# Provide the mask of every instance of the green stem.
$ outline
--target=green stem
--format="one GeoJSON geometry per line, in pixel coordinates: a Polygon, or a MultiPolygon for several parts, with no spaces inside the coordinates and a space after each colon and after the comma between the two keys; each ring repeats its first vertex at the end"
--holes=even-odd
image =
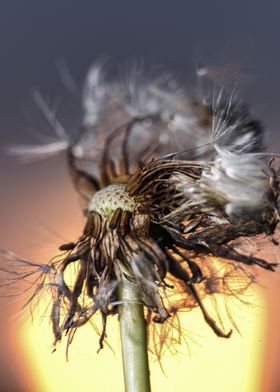
{"type": "Polygon", "coordinates": [[[144,317],[143,306],[140,301],[139,291],[136,285],[128,282],[122,284],[119,294],[122,303],[119,307],[120,323],[122,350],[123,366],[126,392],[150,392],[149,367],[148,361],[147,342],[146,325],[144,317]]]}

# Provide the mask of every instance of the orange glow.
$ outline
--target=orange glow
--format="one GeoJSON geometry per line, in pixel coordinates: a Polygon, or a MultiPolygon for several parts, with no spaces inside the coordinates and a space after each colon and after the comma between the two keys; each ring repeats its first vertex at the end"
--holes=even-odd
{"type": "MultiPolygon", "coordinates": [[[[254,291],[254,302],[257,306],[248,308],[242,305],[242,316],[240,306],[233,307],[233,313],[242,334],[242,337],[235,331],[229,340],[218,338],[208,329],[198,309],[185,314],[181,318],[182,324],[189,336],[189,350],[185,345],[179,348],[180,353],[177,357],[167,355],[163,360],[164,374],[156,361],[151,363],[151,370],[152,390],[163,392],[173,390],[179,391],[236,392],[258,392],[260,388],[265,329],[264,321],[266,317],[262,294],[258,291],[254,291]],[[194,344],[191,339],[196,340],[194,344]]],[[[108,322],[108,338],[114,352],[107,346],[97,355],[98,343],[98,337],[91,325],[86,325],[79,329],[70,348],[69,363],[65,357],[65,341],[58,345],[56,352],[52,353],[52,333],[49,321],[46,316],[41,322],[34,320],[33,324],[26,322],[19,332],[20,343],[32,370],[34,382],[39,392],[55,392],[97,391],[99,387],[104,392],[110,391],[119,392],[124,390],[122,375],[122,369],[118,323],[116,317],[108,322]]]]}

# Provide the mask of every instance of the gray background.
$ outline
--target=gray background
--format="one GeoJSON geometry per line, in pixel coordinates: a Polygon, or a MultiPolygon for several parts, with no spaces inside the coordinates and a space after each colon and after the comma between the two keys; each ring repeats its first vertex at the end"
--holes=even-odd
{"type": "Polygon", "coordinates": [[[2,139],[11,141],[17,138],[21,123],[21,112],[28,104],[31,89],[35,87],[54,99],[62,96],[62,85],[56,65],[57,61],[62,58],[66,61],[77,83],[81,83],[86,71],[93,60],[105,54],[114,64],[123,64],[131,60],[144,60],[146,64],[158,64],[177,73],[182,78],[189,79],[194,72],[196,64],[202,62],[207,65],[223,67],[230,64],[241,70],[241,74],[245,75],[246,85],[243,89],[250,98],[250,102],[273,134],[273,140],[277,140],[278,107],[280,83],[279,72],[280,59],[279,44],[279,3],[259,1],[195,1],[93,1],[53,0],[45,1],[31,0],[19,1],[2,2],[0,17],[0,47],[1,51],[0,72],[0,128],[2,139]]]}

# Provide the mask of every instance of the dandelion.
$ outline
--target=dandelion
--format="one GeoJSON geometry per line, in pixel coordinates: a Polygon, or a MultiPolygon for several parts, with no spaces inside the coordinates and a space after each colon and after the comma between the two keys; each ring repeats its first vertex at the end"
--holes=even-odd
{"type": "MultiPolygon", "coordinates": [[[[75,187],[86,203],[85,215],[86,221],[83,232],[77,240],[60,246],[61,255],[46,265],[21,259],[9,252],[5,254],[9,264],[1,269],[10,282],[36,274],[35,291],[28,304],[43,290],[50,293],[52,300],[51,318],[55,345],[67,334],[69,345],[77,329],[89,321],[95,313],[100,312],[103,326],[99,341],[101,349],[106,338],[106,322],[109,315],[119,314],[120,319],[125,377],[127,391],[149,391],[146,333],[146,324],[151,337],[153,322],[165,326],[177,317],[178,311],[199,307],[207,324],[218,337],[229,338],[233,330],[225,329],[218,310],[215,318],[204,305],[204,299],[219,294],[239,297],[255,280],[255,266],[273,272],[277,263],[270,263],[250,253],[239,250],[237,239],[262,234],[272,236],[278,223],[279,171],[270,155],[262,152],[263,133],[261,124],[253,119],[248,109],[235,98],[233,93],[228,94],[222,89],[212,103],[188,97],[169,74],[145,79],[138,69],[123,82],[106,81],[101,64],[96,64],[89,72],[83,94],[84,118],[80,131],[72,138],[66,137],[57,119],[47,111],[41,99],[40,103],[61,140],[53,145],[16,148],[18,154],[38,157],[65,149],[70,173],[75,187]],[[72,264],[77,265],[73,285],[67,281],[67,271],[72,264]]],[[[166,336],[161,335],[160,346],[154,346],[155,353],[160,357],[166,336]]]]}

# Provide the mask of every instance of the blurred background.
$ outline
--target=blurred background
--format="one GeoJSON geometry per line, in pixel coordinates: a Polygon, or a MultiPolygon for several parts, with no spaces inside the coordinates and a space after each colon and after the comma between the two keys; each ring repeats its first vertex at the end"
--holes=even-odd
{"type": "MultiPolygon", "coordinates": [[[[80,102],[80,91],[86,72],[94,60],[106,57],[117,70],[136,60],[147,65],[161,65],[195,88],[195,70],[197,65],[206,64],[215,80],[225,76],[237,81],[240,94],[250,105],[256,116],[263,121],[267,132],[267,144],[272,151],[280,151],[278,124],[280,120],[279,103],[280,79],[279,23],[280,5],[276,2],[266,2],[257,0],[226,2],[221,0],[208,2],[176,1],[124,1],[24,0],[12,0],[1,4],[0,19],[0,142],[1,146],[0,169],[1,182],[0,191],[0,246],[30,258],[44,261],[55,255],[58,245],[79,235],[83,222],[79,201],[71,186],[63,157],[57,157],[50,160],[30,165],[21,165],[5,155],[5,146],[21,143],[35,143],[50,135],[51,131],[40,116],[32,100],[32,91],[38,88],[57,110],[58,115],[65,128],[71,132],[79,125],[81,117],[80,102]]],[[[156,363],[152,365],[153,391],[177,390],[255,392],[280,392],[280,332],[279,277],[275,276],[264,282],[265,289],[257,289],[252,296],[255,307],[243,310],[236,320],[241,329],[241,336],[236,333],[229,342],[221,341],[204,328],[200,314],[186,315],[183,320],[189,346],[180,348],[181,354],[175,358],[169,357],[164,360],[164,374],[156,363]]],[[[98,390],[119,392],[123,390],[117,321],[112,321],[110,342],[114,351],[107,348],[97,355],[98,337],[92,329],[79,332],[67,364],[63,344],[53,355],[51,329],[42,309],[39,323],[27,316],[19,317],[20,300],[7,301],[1,300],[0,335],[0,392],[53,392],[98,390]]],[[[273,260],[280,257],[269,249],[263,249],[273,260]]]]}

